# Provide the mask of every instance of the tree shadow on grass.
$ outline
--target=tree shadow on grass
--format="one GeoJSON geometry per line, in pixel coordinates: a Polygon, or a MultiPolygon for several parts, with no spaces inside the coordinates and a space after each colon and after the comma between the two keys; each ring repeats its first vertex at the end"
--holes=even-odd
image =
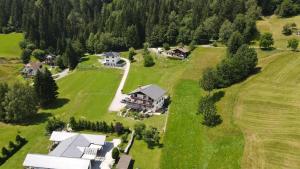
{"type": "Polygon", "coordinates": [[[80,59],[80,63],[85,62],[90,60],[90,58],[85,56],[80,59]]]}
{"type": "Polygon", "coordinates": [[[20,125],[26,126],[33,125],[38,125],[38,124],[46,122],[48,119],[48,118],[52,116],[52,114],[50,113],[40,112],[42,113],[36,113],[38,114],[34,115],[26,120],[27,121],[23,121],[20,125]]]}
{"type": "Polygon", "coordinates": [[[219,92],[215,92],[211,97],[210,95],[211,102],[212,100],[215,104],[216,103],[221,100],[221,97],[222,99],[225,95],[225,92],[223,91],[217,91],[219,92]]]}
{"type": "Polygon", "coordinates": [[[57,99],[52,103],[44,107],[45,110],[52,109],[56,109],[62,107],[70,101],[69,99],[65,98],[59,98],[57,99]]]}

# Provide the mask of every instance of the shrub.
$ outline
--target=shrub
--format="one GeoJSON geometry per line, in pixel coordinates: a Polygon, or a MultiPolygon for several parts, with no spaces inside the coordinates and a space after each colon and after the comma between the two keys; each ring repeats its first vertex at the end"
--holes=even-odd
{"type": "Polygon", "coordinates": [[[146,125],[143,123],[139,122],[135,124],[134,127],[136,139],[141,140],[143,136],[143,133],[146,128],[146,125]]]}
{"type": "Polygon", "coordinates": [[[114,131],[119,135],[123,134],[124,132],[124,128],[122,124],[123,123],[117,122],[114,127],[114,131]]]}
{"type": "Polygon", "coordinates": [[[164,49],[166,50],[170,50],[170,45],[168,43],[164,43],[163,46],[164,49]]]}
{"type": "Polygon", "coordinates": [[[143,136],[144,141],[147,143],[148,148],[152,148],[157,145],[159,144],[160,137],[157,128],[151,127],[150,128],[144,131],[143,136]]]}
{"type": "Polygon", "coordinates": [[[34,50],[33,50],[32,54],[36,59],[40,61],[44,61],[45,60],[45,56],[46,54],[44,50],[36,49],[34,50]]]}
{"type": "Polygon", "coordinates": [[[136,54],[135,49],[131,47],[129,50],[129,59],[132,63],[134,61],[134,57],[136,54]]]}
{"type": "Polygon", "coordinates": [[[293,49],[291,50],[296,51],[298,47],[299,43],[299,40],[294,38],[289,40],[288,41],[288,46],[286,47],[293,49]]]}
{"type": "Polygon", "coordinates": [[[266,33],[262,35],[260,39],[259,46],[262,48],[266,49],[270,49],[273,44],[274,46],[274,42],[273,35],[270,33],[266,33]]]}
{"type": "Polygon", "coordinates": [[[285,36],[291,35],[293,31],[291,25],[289,24],[287,24],[283,26],[282,34],[287,35],[285,36]]]}
{"type": "Polygon", "coordinates": [[[49,135],[50,134],[54,131],[58,130],[62,130],[65,126],[65,123],[64,122],[60,120],[55,118],[54,116],[51,120],[50,118],[47,123],[45,129],[46,127],[46,131],[49,135]]]}
{"type": "Polygon", "coordinates": [[[148,53],[143,55],[144,59],[144,67],[151,67],[155,65],[155,63],[153,57],[148,53]]]}
{"type": "Polygon", "coordinates": [[[112,152],[112,158],[116,160],[120,157],[119,156],[120,152],[119,152],[118,148],[115,147],[112,152]]]}

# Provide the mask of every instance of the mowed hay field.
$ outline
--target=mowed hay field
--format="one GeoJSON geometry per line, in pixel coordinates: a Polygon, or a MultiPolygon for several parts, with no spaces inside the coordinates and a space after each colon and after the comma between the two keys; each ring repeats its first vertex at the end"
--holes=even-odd
{"type": "Polygon", "coordinates": [[[243,159],[242,168],[249,168],[253,169],[260,168],[266,168],[279,169],[283,168],[296,169],[300,167],[300,90],[300,53],[284,52],[283,53],[272,55],[260,61],[264,66],[262,72],[252,79],[243,84],[238,95],[234,111],[236,123],[240,126],[245,136],[245,149],[243,159]]]}
{"type": "Polygon", "coordinates": [[[295,33],[292,33],[294,34],[290,36],[286,36],[282,34],[282,30],[284,25],[288,23],[295,23],[297,24],[297,28],[300,29],[300,16],[293,17],[289,18],[279,18],[278,16],[272,15],[274,16],[267,17],[263,17],[261,21],[260,19],[257,23],[257,27],[261,34],[262,33],[269,32],[273,34],[273,37],[275,41],[274,47],[276,48],[287,49],[287,41],[290,39],[295,38],[299,40],[300,40],[300,36],[295,35],[295,33]]]}
{"type": "Polygon", "coordinates": [[[6,82],[11,83],[22,79],[20,75],[20,72],[23,66],[23,65],[19,59],[21,53],[21,49],[19,47],[19,43],[23,38],[23,34],[19,33],[12,33],[10,34],[0,34],[0,81],[2,82],[6,82]]]}
{"type": "Polygon", "coordinates": [[[215,66],[225,54],[225,49],[207,48],[197,48],[192,55],[192,59],[182,75],[175,88],[170,109],[166,133],[164,139],[164,145],[160,164],[160,168],[165,169],[178,169],[187,168],[191,169],[210,168],[214,168],[218,169],[223,168],[240,168],[242,158],[244,141],[242,132],[234,125],[232,121],[234,97],[236,93],[232,94],[227,94],[227,91],[217,91],[215,96],[219,95],[222,103],[218,103],[218,109],[223,120],[222,124],[214,128],[209,128],[202,125],[202,115],[196,115],[198,108],[198,104],[200,97],[205,95],[206,93],[200,89],[198,80],[199,81],[202,72],[205,68],[215,66]],[[226,95],[222,98],[224,94],[226,95]]]}
{"type": "Polygon", "coordinates": [[[21,54],[21,50],[19,46],[19,42],[23,40],[23,38],[24,38],[22,33],[11,33],[9,34],[0,34],[0,59],[1,57],[6,58],[19,58],[20,54],[21,54]]]}

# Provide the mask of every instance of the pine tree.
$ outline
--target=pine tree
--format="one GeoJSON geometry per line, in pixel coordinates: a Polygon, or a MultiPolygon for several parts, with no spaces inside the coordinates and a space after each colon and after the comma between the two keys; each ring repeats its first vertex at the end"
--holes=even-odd
{"type": "Polygon", "coordinates": [[[37,96],[39,100],[40,105],[42,106],[46,106],[52,102],[57,98],[58,92],[57,93],[58,88],[56,83],[52,76],[51,72],[50,72],[47,68],[42,71],[38,71],[34,79],[34,88],[37,96]]]}

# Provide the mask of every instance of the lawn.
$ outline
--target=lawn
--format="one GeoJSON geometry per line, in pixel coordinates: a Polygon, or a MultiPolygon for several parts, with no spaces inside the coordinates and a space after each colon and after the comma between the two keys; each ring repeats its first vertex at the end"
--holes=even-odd
{"type": "Polygon", "coordinates": [[[23,35],[19,33],[13,33],[9,34],[0,34],[0,81],[2,82],[6,82],[10,83],[15,82],[22,79],[21,75],[20,77],[20,72],[23,66],[22,65],[21,61],[18,59],[21,53],[21,51],[19,47],[19,42],[23,39],[23,35]]]}
{"type": "Polygon", "coordinates": [[[19,42],[23,40],[23,34],[21,33],[11,33],[9,34],[0,34],[0,57],[9,58],[19,58],[20,54],[21,54],[21,50],[19,46],[19,42]]]}
{"type": "Polygon", "coordinates": [[[300,53],[283,52],[280,54],[275,54],[263,59],[260,63],[263,68],[262,73],[251,79],[241,86],[240,91],[236,99],[237,101],[234,110],[234,119],[240,127],[245,135],[245,148],[242,168],[272,168],[276,169],[283,168],[299,168],[300,164],[300,122],[300,108],[299,104],[300,96],[299,90],[300,72],[300,53]]]}
{"type": "MultiPolygon", "coordinates": [[[[223,118],[223,122],[220,126],[213,128],[208,128],[202,125],[202,117],[197,115],[196,114],[198,107],[198,102],[201,96],[205,94],[199,87],[198,82],[202,72],[206,67],[213,66],[218,63],[225,53],[225,49],[198,48],[193,54],[193,59],[181,77],[175,88],[175,92],[170,110],[167,129],[164,139],[164,146],[160,164],[160,168],[164,169],[177,168],[240,168],[240,163],[243,152],[243,144],[244,142],[242,133],[231,121],[232,116],[231,105],[228,104],[224,105],[218,103],[219,112],[223,118]]],[[[228,97],[226,91],[223,99],[228,97]]],[[[219,93],[223,93],[221,90],[219,93]]]]}
{"type": "Polygon", "coordinates": [[[289,18],[280,18],[276,16],[271,16],[269,17],[263,17],[263,19],[257,22],[257,27],[258,29],[261,33],[268,32],[272,33],[275,41],[275,43],[274,47],[278,48],[287,49],[287,41],[292,38],[296,38],[299,40],[300,40],[300,36],[297,36],[294,34],[290,36],[286,36],[282,34],[282,30],[283,26],[287,23],[296,23],[299,30],[300,28],[300,16],[293,17],[289,18]]]}

